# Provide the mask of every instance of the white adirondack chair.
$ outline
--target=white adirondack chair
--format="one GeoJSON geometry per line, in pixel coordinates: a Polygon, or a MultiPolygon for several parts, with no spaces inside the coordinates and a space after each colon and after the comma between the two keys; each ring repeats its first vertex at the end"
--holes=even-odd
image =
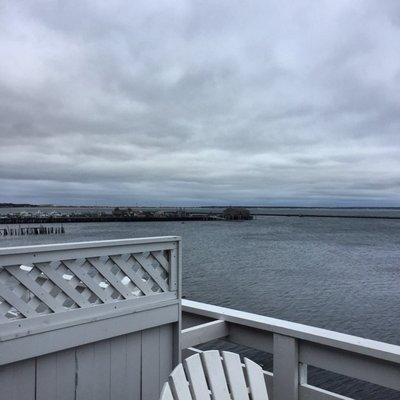
{"type": "Polygon", "coordinates": [[[184,360],[183,365],[179,364],[169,376],[169,381],[164,384],[161,395],[160,400],[250,400],[250,395],[252,400],[268,400],[268,396],[267,389],[262,368],[254,362],[246,358],[244,359],[245,365],[241,364],[239,354],[223,351],[221,355],[216,349],[198,354],[193,355],[184,360]]]}

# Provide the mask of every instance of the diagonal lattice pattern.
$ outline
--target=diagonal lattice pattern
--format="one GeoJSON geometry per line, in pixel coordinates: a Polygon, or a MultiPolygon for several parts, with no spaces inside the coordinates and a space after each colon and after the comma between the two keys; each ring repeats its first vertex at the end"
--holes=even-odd
{"type": "Polygon", "coordinates": [[[0,322],[71,310],[161,293],[169,291],[170,251],[165,250],[147,252],[122,254],[98,257],[78,258],[73,259],[4,266],[0,268],[0,322]]]}

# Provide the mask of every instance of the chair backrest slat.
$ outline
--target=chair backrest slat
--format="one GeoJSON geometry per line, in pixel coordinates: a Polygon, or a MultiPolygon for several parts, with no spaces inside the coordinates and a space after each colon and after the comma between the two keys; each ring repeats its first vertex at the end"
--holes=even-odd
{"type": "Polygon", "coordinates": [[[162,390],[160,398],[160,400],[174,400],[170,387],[168,382],[166,382],[163,387],[162,390]]]}
{"type": "Polygon", "coordinates": [[[213,397],[214,400],[231,400],[229,393],[223,368],[219,352],[217,350],[205,351],[207,352],[202,353],[202,358],[205,368],[208,380],[213,397]]]}
{"type": "Polygon", "coordinates": [[[242,366],[239,355],[235,353],[229,352],[222,352],[225,369],[231,393],[233,400],[249,400],[248,391],[245,380],[242,366]]]}
{"type": "Polygon", "coordinates": [[[244,365],[241,363],[240,356],[235,353],[223,351],[221,355],[218,350],[210,350],[189,357],[176,367],[170,375],[169,382],[164,387],[160,399],[167,400],[269,400],[264,373],[260,365],[247,358],[244,358],[244,365]]]}
{"type": "Polygon", "coordinates": [[[246,371],[248,379],[252,400],[268,400],[268,395],[266,385],[262,368],[257,364],[251,360],[247,358],[244,359],[245,363],[246,371]]]}
{"type": "Polygon", "coordinates": [[[203,368],[202,362],[199,354],[195,354],[185,359],[185,368],[189,382],[190,383],[194,400],[211,400],[211,399],[203,368]]]}
{"type": "Polygon", "coordinates": [[[182,364],[179,364],[173,371],[170,375],[172,390],[177,400],[193,400],[189,389],[189,385],[187,380],[185,374],[182,364]]]}

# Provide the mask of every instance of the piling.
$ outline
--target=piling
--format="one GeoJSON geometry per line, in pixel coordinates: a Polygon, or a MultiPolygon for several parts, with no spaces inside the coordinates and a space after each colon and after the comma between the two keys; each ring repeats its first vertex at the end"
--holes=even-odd
{"type": "Polygon", "coordinates": [[[24,226],[12,227],[7,226],[0,229],[0,237],[13,236],[39,235],[54,235],[65,234],[64,226],[45,226],[41,225],[39,226],[34,226],[22,227],[24,226]]]}

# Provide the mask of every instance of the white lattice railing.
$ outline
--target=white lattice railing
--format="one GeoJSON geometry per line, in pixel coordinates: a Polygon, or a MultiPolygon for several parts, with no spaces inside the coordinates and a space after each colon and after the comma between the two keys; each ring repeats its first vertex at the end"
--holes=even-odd
{"type": "Polygon", "coordinates": [[[94,315],[97,311],[146,304],[155,300],[177,298],[179,237],[163,237],[159,238],[132,239],[8,248],[0,249],[0,323],[2,327],[14,328],[33,327],[31,322],[46,317],[46,321],[60,320],[61,312],[65,321],[65,311],[72,315],[86,315],[88,310],[94,315]]]}

